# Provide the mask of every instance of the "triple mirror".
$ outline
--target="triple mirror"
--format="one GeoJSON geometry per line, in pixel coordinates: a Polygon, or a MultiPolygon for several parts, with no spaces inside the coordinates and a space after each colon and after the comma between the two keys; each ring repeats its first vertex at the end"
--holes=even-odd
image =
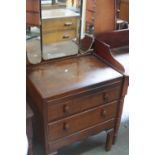
{"type": "Polygon", "coordinates": [[[42,60],[46,60],[69,56],[76,55],[90,51],[90,48],[92,44],[94,34],[100,33],[106,30],[114,30],[115,24],[115,0],[26,0],[27,4],[26,9],[26,37],[27,41],[26,46],[28,62],[32,64],[36,64],[41,62],[42,60]],[[96,6],[98,7],[96,10],[96,6]],[[103,15],[106,14],[106,16],[103,15]]]}
{"type": "Polygon", "coordinates": [[[84,39],[86,33],[91,35],[93,32],[93,24],[86,22],[86,17],[85,13],[86,7],[86,0],[27,0],[26,13],[26,38],[27,42],[26,43],[27,57],[29,62],[33,64],[37,64],[43,60],[47,60],[57,58],[69,56],[78,54],[80,51],[80,40],[84,39]]]}

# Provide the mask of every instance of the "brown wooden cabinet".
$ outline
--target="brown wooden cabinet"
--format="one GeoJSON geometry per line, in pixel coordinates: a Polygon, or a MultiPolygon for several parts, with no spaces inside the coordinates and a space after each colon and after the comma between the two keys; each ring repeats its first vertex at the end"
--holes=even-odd
{"type": "MultiPolygon", "coordinates": [[[[128,31],[113,31],[115,24],[115,0],[97,0],[97,6],[95,24],[95,41],[93,45],[93,52],[85,54],[78,55],[46,61],[36,65],[31,65],[27,66],[27,100],[30,104],[34,112],[36,125],[34,127],[36,138],[41,141],[44,151],[44,155],[55,155],[61,147],[68,145],[74,142],[79,141],[103,131],[107,131],[107,138],[105,147],[107,151],[111,149],[113,143],[115,143],[120,123],[125,95],[126,95],[129,82],[129,76],[127,71],[128,64],[122,62],[126,62],[127,55],[124,55],[126,50],[124,50],[128,45],[128,31]],[[103,15],[103,9],[106,16],[103,15]],[[104,32],[106,31],[112,31],[110,32],[104,32]]],[[[67,18],[61,18],[61,21],[51,21],[45,20],[48,24],[43,25],[43,35],[50,31],[60,33],[66,31],[65,23],[69,24],[69,30],[75,29],[76,20],[71,17],[69,22],[67,18]],[[54,27],[51,26],[53,23],[54,27]]],[[[87,7],[87,11],[93,7],[93,0],[90,3],[87,7]]],[[[91,15],[86,19],[91,21],[91,15]]]]}
{"type": "Polygon", "coordinates": [[[117,135],[118,130],[117,129],[119,125],[120,112],[125,94],[124,91],[124,80],[123,75],[119,73],[104,63],[104,61],[99,60],[96,56],[92,55],[85,55],[87,56],[76,57],[68,59],[63,59],[55,62],[55,61],[48,63],[44,63],[33,67],[27,68],[27,98],[31,105],[35,110],[40,120],[37,122],[40,123],[40,133],[45,152],[45,155],[52,153],[56,153],[58,149],[64,146],[79,140],[81,140],[104,130],[107,131],[107,139],[106,150],[111,150],[112,142],[117,135]]]}

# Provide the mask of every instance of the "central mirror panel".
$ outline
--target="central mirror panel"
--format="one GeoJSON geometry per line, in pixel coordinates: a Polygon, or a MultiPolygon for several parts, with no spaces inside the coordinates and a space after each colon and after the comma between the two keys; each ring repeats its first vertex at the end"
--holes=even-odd
{"type": "Polygon", "coordinates": [[[44,60],[52,59],[57,58],[74,55],[78,54],[79,48],[79,41],[81,28],[80,24],[81,14],[81,0],[41,0],[41,17],[42,25],[41,30],[42,46],[42,56],[44,60]]]}

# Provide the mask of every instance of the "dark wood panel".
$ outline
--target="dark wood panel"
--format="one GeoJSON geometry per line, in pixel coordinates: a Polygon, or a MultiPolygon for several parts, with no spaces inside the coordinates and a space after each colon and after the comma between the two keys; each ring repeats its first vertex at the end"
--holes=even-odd
{"type": "Polygon", "coordinates": [[[61,147],[72,143],[75,141],[82,140],[88,137],[89,136],[91,136],[100,132],[104,130],[110,129],[114,127],[114,119],[108,121],[107,122],[103,122],[99,124],[96,124],[96,125],[89,128],[83,130],[74,134],[68,136],[58,140],[57,141],[49,142],[49,153],[52,152],[54,151],[52,150],[56,150],[61,147]]]}
{"type": "Polygon", "coordinates": [[[95,53],[104,59],[114,68],[118,71],[122,73],[122,74],[129,75],[129,31],[128,29],[124,29],[122,30],[114,31],[98,34],[100,35],[97,35],[94,46],[95,46],[95,53]]]}
{"type": "Polygon", "coordinates": [[[114,88],[105,92],[106,91],[101,91],[97,93],[93,94],[85,95],[86,96],[75,99],[67,101],[60,103],[52,105],[51,104],[48,108],[48,119],[49,123],[51,121],[75,114],[79,112],[81,112],[88,109],[101,105],[103,105],[107,103],[120,98],[120,95],[121,87],[118,87],[114,88]]]}
{"type": "Polygon", "coordinates": [[[26,23],[27,25],[36,26],[40,26],[40,14],[36,13],[32,13],[28,12],[26,14],[26,23]]]}
{"type": "Polygon", "coordinates": [[[109,45],[111,49],[112,48],[115,48],[129,45],[129,31],[128,29],[124,29],[122,30],[118,30],[109,32],[101,33],[96,36],[96,39],[101,41],[109,45]]]}
{"type": "Polygon", "coordinates": [[[116,113],[117,102],[112,102],[114,103],[110,103],[105,106],[104,105],[90,110],[84,112],[78,115],[78,114],[71,117],[69,117],[65,119],[51,123],[48,126],[48,139],[51,140],[55,140],[62,137],[66,136],[70,134],[78,131],[92,126],[99,123],[115,117],[116,113]]]}
{"type": "Polygon", "coordinates": [[[40,26],[41,23],[40,18],[40,0],[26,0],[26,22],[27,26],[40,26]]]}

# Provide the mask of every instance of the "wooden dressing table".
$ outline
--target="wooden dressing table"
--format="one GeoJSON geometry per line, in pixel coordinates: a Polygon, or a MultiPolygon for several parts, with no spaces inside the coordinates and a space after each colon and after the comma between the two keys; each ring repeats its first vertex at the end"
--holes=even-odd
{"type": "MultiPolygon", "coordinates": [[[[126,95],[128,86],[128,76],[126,76],[124,66],[120,63],[121,59],[117,54],[119,54],[120,50],[115,48],[112,56],[110,46],[106,42],[104,37],[105,33],[101,33],[101,35],[97,35],[93,47],[93,52],[85,54],[50,60],[41,62],[40,64],[27,66],[27,100],[33,109],[36,120],[36,123],[34,127],[34,133],[43,146],[45,155],[55,155],[61,147],[68,145],[74,142],[79,141],[103,131],[107,131],[107,138],[105,148],[108,152],[110,150],[116,139],[118,133],[125,95],[126,95]]],[[[120,37],[124,39],[124,35],[115,35],[120,37]]],[[[126,34],[125,37],[129,37],[126,34]]]]}
{"type": "Polygon", "coordinates": [[[122,75],[110,67],[93,55],[85,55],[87,56],[76,57],[72,58],[48,63],[44,63],[32,68],[31,67],[27,69],[27,92],[28,100],[40,119],[39,124],[40,122],[40,133],[45,150],[45,154],[56,153],[58,149],[64,146],[76,141],[81,140],[87,137],[95,134],[104,130],[107,131],[107,137],[106,150],[110,150],[112,143],[114,134],[116,136],[115,130],[115,126],[119,126],[118,125],[117,117],[122,107],[122,100],[124,97],[124,79],[122,75]]]}

